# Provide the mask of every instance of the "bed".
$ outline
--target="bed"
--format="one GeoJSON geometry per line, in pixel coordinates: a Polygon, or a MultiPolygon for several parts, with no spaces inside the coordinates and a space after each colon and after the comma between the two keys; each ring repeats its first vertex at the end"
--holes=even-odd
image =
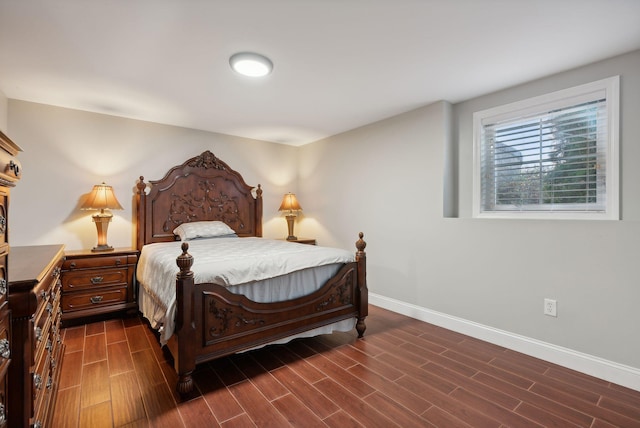
{"type": "Polygon", "coordinates": [[[171,351],[178,378],[177,389],[180,394],[190,393],[194,387],[192,375],[196,365],[224,356],[275,343],[283,343],[294,338],[355,329],[361,338],[366,330],[365,319],[368,314],[368,293],[366,281],[366,244],[360,232],[353,252],[262,238],[262,188],[247,185],[242,176],[208,150],[171,168],[162,179],[147,182],[141,175],[136,187],[136,245],[141,252],[137,273],[140,312],[159,333],[160,343],[171,351]],[[319,261],[310,262],[308,257],[319,257],[319,261]],[[157,263],[164,258],[164,268],[157,263]]]}

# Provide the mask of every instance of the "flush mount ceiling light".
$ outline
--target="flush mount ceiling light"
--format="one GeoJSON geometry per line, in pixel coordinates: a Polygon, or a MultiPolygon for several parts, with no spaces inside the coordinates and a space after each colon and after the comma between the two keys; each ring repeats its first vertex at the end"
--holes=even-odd
{"type": "Polygon", "coordinates": [[[242,53],[237,53],[230,57],[229,62],[233,70],[240,74],[251,77],[262,77],[267,75],[272,71],[273,65],[269,59],[259,54],[247,52],[240,52],[242,53]]]}

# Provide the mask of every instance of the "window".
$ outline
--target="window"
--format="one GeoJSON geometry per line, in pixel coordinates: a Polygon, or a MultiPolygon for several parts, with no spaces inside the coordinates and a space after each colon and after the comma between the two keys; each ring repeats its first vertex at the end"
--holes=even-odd
{"type": "Polygon", "coordinates": [[[618,219],[618,108],[619,76],[515,103],[474,113],[474,175],[473,210],[474,217],[522,218],[618,219]]]}

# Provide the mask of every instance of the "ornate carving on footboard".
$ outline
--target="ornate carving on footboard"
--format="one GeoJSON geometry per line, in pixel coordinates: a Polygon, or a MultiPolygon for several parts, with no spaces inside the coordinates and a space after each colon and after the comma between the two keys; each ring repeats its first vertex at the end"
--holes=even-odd
{"type": "Polygon", "coordinates": [[[327,299],[319,303],[317,307],[316,306],[316,311],[322,311],[329,307],[337,302],[341,303],[343,305],[349,305],[353,304],[353,299],[354,281],[353,279],[354,275],[354,271],[349,271],[345,279],[345,283],[341,284],[336,287],[335,291],[330,294],[327,299]]]}
{"type": "Polygon", "coordinates": [[[357,267],[355,262],[344,266],[339,273],[318,291],[310,295],[296,299],[277,303],[258,303],[250,300],[243,296],[230,293],[226,288],[213,284],[196,284],[196,295],[200,295],[202,312],[202,346],[209,352],[215,352],[219,348],[224,348],[227,353],[230,346],[246,347],[246,343],[257,345],[288,336],[294,333],[309,330],[329,323],[356,316],[358,311],[354,303],[356,296],[356,281],[357,267]]]}
{"type": "Polygon", "coordinates": [[[244,327],[248,327],[258,325],[264,325],[266,321],[262,318],[247,318],[246,314],[239,310],[235,310],[225,307],[221,307],[220,302],[217,301],[214,296],[209,294],[207,297],[209,301],[209,311],[210,317],[206,318],[210,321],[206,324],[209,329],[209,337],[216,338],[230,334],[230,325],[236,330],[244,327]]]}

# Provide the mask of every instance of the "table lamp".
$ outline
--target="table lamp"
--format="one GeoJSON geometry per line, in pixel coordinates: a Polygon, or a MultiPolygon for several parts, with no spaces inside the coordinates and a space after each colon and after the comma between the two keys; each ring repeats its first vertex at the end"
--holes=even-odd
{"type": "Polygon", "coordinates": [[[82,205],[80,209],[89,210],[100,210],[100,212],[92,216],[93,221],[96,225],[98,238],[98,243],[91,251],[95,252],[112,251],[114,248],[107,244],[107,231],[109,223],[112,219],[113,215],[109,212],[105,212],[105,209],[114,210],[122,210],[123,208],[115,197],[112,186],[109,186],[104,183],[94,186],[82,205]]]}
{"type": "Polygon", "coordinates": [[[296,240],[297,238],[294,234],[294,223],[296,215],[293,211],[301,211],[302,209],[295,195],[295,194],[289,193],[285,194],[279,209],[279,211],[284,211],[289,213],[286,216],[287,223],[288,227],[288,235],[287,240],[296,240]]]}

